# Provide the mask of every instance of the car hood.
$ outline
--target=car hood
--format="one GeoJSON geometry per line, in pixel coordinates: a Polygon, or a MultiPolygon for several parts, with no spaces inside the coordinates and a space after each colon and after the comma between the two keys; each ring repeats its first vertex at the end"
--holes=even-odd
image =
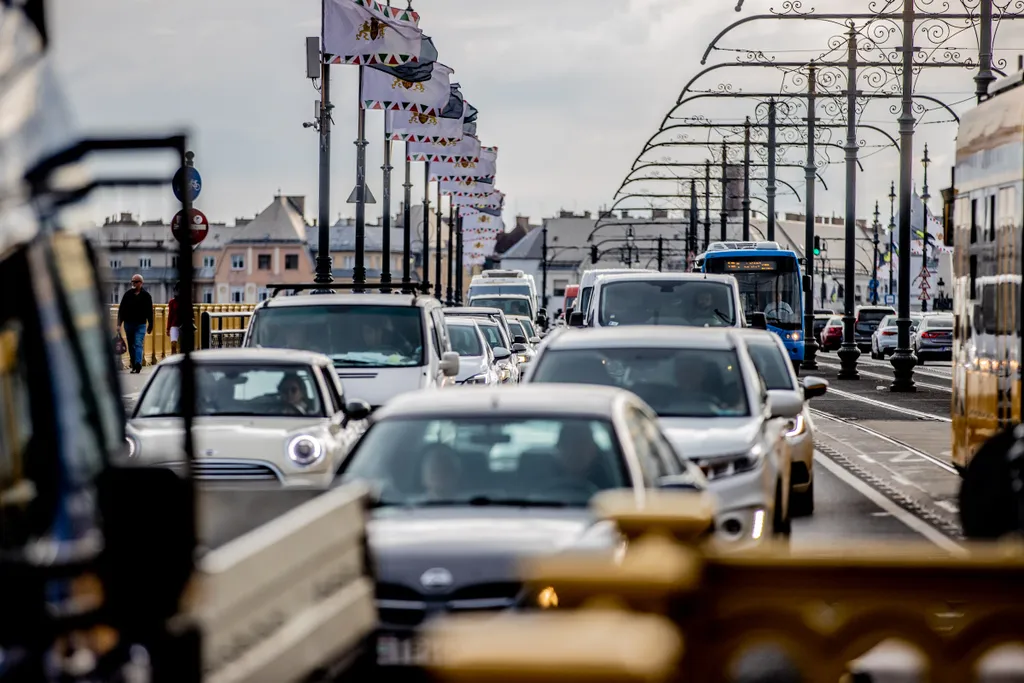
{"type": "Polygon", "coordinates": [[[743,452],[750,448],[757,442],[762,422],[761,417],[733,417],[731,418],[660,418],[659,422],[667,438],[682,456],[692,460],[702,458],[730,455],[743,452]]]}
{"type": "MultiPolygon", "coordinates": [[[[320,433],[326,424],[326,417],[292,417],[268,418],[235,417],[197,417],[192,429],[196,457],[235,457],[243,453],[248,457],[268,457],[269,452],[275,455],[283,452],[284,443],[288,436],[299,432],[320,433]]],[[[182,428],[181,418],[133,418],[127,425],[127,434],[139,441],[141,459],[146,462],[173,461],[183,458],[181,442],[182,428]]]]}
{"type": "Polygon", "coordinates": [[[472,377],[486,372],[488,368],[487,358],[483,356],[460,356],[460,365],[459,372],[456,378],[458,382],[462,382],[472,377]]]}
{"type": "Polygon", "coordinates": [[[382,406],[390,399],[400,394],[421,389],[427,385],[427,368],[420,366],[411,367],[385,367],[377,368],[339,367],[335,369],[342,383],[347,401],[357,399],[365,401],[374,407],[382,406]]]}
{"type": "Polygon", "coordinates": [[[524,558],[555,553],[570,548],[577,549],[612,550],[618,542],[618,536],[612,523],[595,519],[587,509],[453,507],[449,508],[377,508],[368,524],[369,543],[375,559],[378,581],[408,586],[414,590],[422,590],[420,579],[427,570],[442,568],[451,573],[452,583],[445,589],[452,591],[473,584],[520,581],[519,562],[524,558]]]}

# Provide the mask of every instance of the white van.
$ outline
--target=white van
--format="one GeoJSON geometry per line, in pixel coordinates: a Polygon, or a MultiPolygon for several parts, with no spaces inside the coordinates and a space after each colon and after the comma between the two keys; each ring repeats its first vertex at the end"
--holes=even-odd
{"type": "Polygon", "coordinates": [[[539,308],[540,301],[533,276],[526,274],[520,270],[491,270],[474,276],[470,284],[468,298],[471,299],[482,296],[505,295],[519,295],[528,296],[533,299],[535,310],[539,308]]]}
{"type": "Polygon", "coordinates": [[[298,349],[322,353],[331,358],[346,393],[363,399],[376,409],[398,394],[425,388],[454,385],[459,369],[459,355],[452,350],[440,302],[428,295],[367,294],[329,294],[277,296],[260,303],[254,311],[242,346],[298,349]]]}
{"type": "Polygon", "coordinates": [[[604,327],[630,325],[665,325],[742,328],[747,326],[735,277],[700,273],[634,272],[630,274],[603,275],[597,279],[590,307],[584,317],[583,325],[589,327],[604,327]]]}
{"type": "MultiPolygon", "coordinates": [[[[578,296],[573,309],[586,315],[593,293],[594,286],[598,278],[603,275],[659,272],[651,269],[631,269],[619,268],[617,269],[596,269],[588,270],[584,272],[580,281],[578,296]]],[[[569,312],[565,312],[568,320],[569,312]]]]}

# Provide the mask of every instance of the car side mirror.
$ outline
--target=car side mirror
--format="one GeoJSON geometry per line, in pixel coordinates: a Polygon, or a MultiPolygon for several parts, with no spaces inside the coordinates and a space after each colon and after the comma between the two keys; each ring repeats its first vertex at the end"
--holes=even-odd
{"type": "Polygon", "coordinates": [[[573,311],[570,316],[569,321],[569,325],[572,327],[584,327],[584,314],[580,311],[573,311]]]}
{"type": "Polygon", "coordinates": [[[542,342],[542,338],[538,336],[534,336],[529,338],[529,343],[534,344],[538,344],[542,342]]]}
{"type": "Polygon", "coordinates": [[[460,358],[458,354],[454,352],[444,352],[441,357],[440,368],[446,377],[453,377],[458,375],[460,367],[460,358]]]}
{"type": "Polygon", "coordinates": [[[807,376],[801,382],[803,390],[804,399],[807,400],[825,395],[830,384],[824,379],[812,376],[807,376]]]}
{"type": "MultiPolygon", "coordinates": [[[[529,348],[523,343],[514,343],[511,348],[512,352],[517,353],[525,353],[529,348]]],[[[520,336],[516,339],[521,338],[520,336]]]]}
{"type": "Polygon", "coordinates": [[[763,330],[767,330],[768,328],[766,315],[761,312],[755,312],[750,314],[750,327],[763,330]]]}
{"type": "Polygon", "coordinates": [[[525,336],[521,335],[515,335],[513,338],[513,344],[526,344],[527,340],[525,336]]]}
{"type": "Polygon", "coordinates": [[[344,404],[342,411],[347,421],[357,421],[365,419],[371,414],[372,409],[368,402],[360,399],[354,399],[344,404]]]}
{"type": "Polygon", "coordinates": [[[804,398],[798,392],[792,391],[769,391],[768,406],[771,418],[793,419],[799,415],[803,409],[804,398]]]}
{"type": "Polygon", "coordinates": [[[511,357],[511,352],[507,349],[503,347],[497,347],[492,350],[495,362],[505,360],[511,357]]]}

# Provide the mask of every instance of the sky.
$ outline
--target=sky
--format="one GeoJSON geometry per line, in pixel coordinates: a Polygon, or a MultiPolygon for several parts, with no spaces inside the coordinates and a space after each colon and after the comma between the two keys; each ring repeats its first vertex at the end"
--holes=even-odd
{"type": "MultiPolygon", "coordinates": [[[[519,213],[537,222],[562,210],[581,212],[611,206],[620,183],[689,80],[701,70],[700,56],[716,34],[737,20],[769,13],[779,0],[747,0],[742,13],[734,12],[735,0],[522,0],[506,3],[459,0],[423,0],[414,4],[444,63],[453,68],[467,100],[480,110],[478,129],[482,144],[499,147],[497,185],[506,195],[506,225],[519,213]]],[[[69,94],[81,130],[89,132],[159,132],[185,127],[191,134],[204,189],[196,204],[212,221],[227,222],[257,213],[278,193],[307,196],[307,218],[315,218],[318,182],[317,134],[301,125],[313,118],[317,92],[305,75],[304,37],[320,34],[320,0],[52,0],[51,22],[56,69],[69,94]]],[[[730,49],[763,50],[778,61],[805,60],[821,53],[844,29],[831,23],[770,20],[749,21],[728,33],[720,44],[730,49]]],[[[333,128],[331,218],[354,215],[354,206],[344,203],[355,183],[357,66],[332,67],[333,128]]],[[[878,133],[862,130],[864,170],[857,175],[858,216],[868,217],[879,199],[887,223],[889,182],[898,179],[898,153],[878,133]]],[[[915,137],[915,158],[929,143],[931,195],[948,184],[957,126],[946,112],[925,115],[915,137]]],[[[127,210],[147,219],[169,219],[176,209],[170,191],[117,190],[96,196],[89,208],[95,220],[127,210]]],[[[925,70],[916,91],[935,94],[961,113],[973,106],[973,71],[960,68],[925,70]]],[[[777,92],[783,78],[777,69],[730,67],[704,75],[694,87],[730,86],[735,90],[777,92]]],[[[818,214],[844,214],[842,149],[829,148],[832,164],[824,168],[817,194],[818,214]]],[[[688,103],[677,115],[736,121],[755,114],[755,101],[735,99],[705,99],[688,103]]],[[[379,202],[382,182],[383,112],[367,112],[367,179],[379,202]]],[[[1018,51],[1024,52],[1024,23],[1000,30],[996,53],[1016,67],[1018,51]]],[[[860,117],[896,136],[899,128],[887,101],[873,101],[860,117]]],[[[779,194],[778,211],[801,211],[803,170],[786,167],[779,172],[801,195],[779,194]]],[[[649,151],[645,159],[670,158],[677,162],[703,162],[708,150],[691,147],[649,151]]],[[[866,11],[869,0],[819,0],[817,11],[866,11]]],[[[966,58],[976,42],[969,30],[948,39],[966,58]]],[[[402,197],[402,165],[396,162],[392,188],[394,210],[402,197]]],[[[657,181],[630,186],[658,193],[673,192],[676,183],[657,181]]],[[[413,163],[413,202],[422,201],[422,165],[413,163]]],[[[715,51],[707,63],[735,63],[744,52],[715,51]]],[[[791,147],[783,161],[801,163],[803,150],[791,147]]],[[[650,206],[649,199],[620,203],[620,209],[650,206]]],[[[830,140],[841,145],[846,132],[834,128],[830,140]]],[[[921,186],[921,163],[915,160],[915,185],[921,186]]],[[[380,203],[366,211],[372,220],[380,214],[380,203]]],[[[840,49],[827,56],[833,62],[846,58],[840,49]]],[[[402,159],[402,143],[394,143],[395,159],[402,159]]],[[[689,201],[661,204],[683,208],[689,201]]],[[[154,168],[172,168],[161,160],[154,168]]]]}

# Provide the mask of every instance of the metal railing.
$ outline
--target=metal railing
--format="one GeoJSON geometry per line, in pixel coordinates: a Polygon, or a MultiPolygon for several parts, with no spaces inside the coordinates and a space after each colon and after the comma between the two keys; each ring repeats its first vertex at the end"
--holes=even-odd
{"type": "MultiPolygon", "coordinates": [[[[171,342],[166,332],[167,314],[167,304],[154,305],[154,322],[153,331],[145,336],[143,365],[155,365],[171,354],[171,342]]],[[[193,332],[195,336],[194,348],[211,348],[202,344],[201,331],[201,321],[203,313],[220,314],[234,314],[243,333],[255,304],[194,304],[193,332]]],[[[111,329],[116,330],[118,305],[111,305],[109,312],[111,329]]],[[[119,358],[123,369],[129,366],[129,357],[127,353],[119,358]]]]}
{"type": "Polygon", "coordinates": [[[199,339],[199,348],[203,349],[220,348],[237,348],[241,346],[249,322],[253,314],[252,310],[239,312],[215,312],[203,311],[200,316],[199,339]]]}

